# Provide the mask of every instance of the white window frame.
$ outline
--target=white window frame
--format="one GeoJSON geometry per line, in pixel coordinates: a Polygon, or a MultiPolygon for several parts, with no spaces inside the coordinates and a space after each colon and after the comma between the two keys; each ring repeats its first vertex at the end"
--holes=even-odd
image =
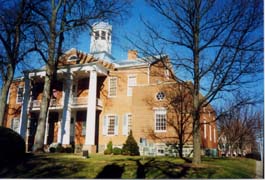
{"type": "Polygon", "coordinates": [[[20,118],[16,117],[11,120],[11,124],[10,128],[16,132],[19,133],[20,127],[20,118]],[[16,125],[18,127],[13,127],[16,125]]]}
{"type": "Polygon", "coordinates": [[[114,114],[107,114],[109,115],[105,115],[103,121],[103,135],[108,136],[116,136],[118,135],[119,125],[119,120],[118,115],[114,114]],[[113,116],[115,118],[114,123],[114,134],[109,134],[109,128],[110,122],[109,124],[110,120],[110,117],[113,116]]]}
{"type": "Polygon", "coordinates": [[[24,86],[18,86],[17,89],[16,104],[20,104],[24,101],[23,100],[24,89],[25,91],[24,86]],[[21,99],[22,97],[21,101],[18,101],[19,89],[22,88],[23,88],[22,96],[21,99]]]}
{"type": "Polygon", "coordinates": [[[167,130],[167,109],[163,107],[161,108],[154,108],[154,131],[159,133],[160,132],[166,132],[167,130]],[[161,130],[162,129],[158,129],[157,124],[157,118],[156,120],[157,115],[156,117],[157,114],[164,115],[165,117],[165,129],[161,130]]]}
{"type": "Polygon", "coordinates": [[[205,131],[207,131],[206,127],[207,128],[206,124],[206,120],[204,120],[204,139],[208,138],[207,137],[207,132],[205,131]]]}
{"type": "Polygon", "coordinates": [[[123,129],[122,127],[123,131],[123,135],[128,136],[130,131],[131,129],[132,131],[132,113],[127,113],[124,115],[123,124],[123,129]],[[130,119],[129,117],[130,115],[130,119]]]}
{"type": "Polygon", "coordinates": [[[132,74],[130,74],[129,76],[128,74],[127,83],[127,96],[132,96],[133,92],[133,87],[137,86],[137,76],[132,74]],[[131,81],[131,78],[134,78],[134,81],[131,81]]]}
{"type": "Polygon", "coordinates": [[[110,98],[115,97],[117,96],[117,90],[118,78],[116,77],[111,77],[109,78],[108,87],[108,97],[112,97],[110,98]],[[111,83],[111,80],[114,80],[114,78],[116,82],[115,83],[115,89],[116,87],[115,91],[115,95],[110,94],[111,90],[110,92],[111,86],[110,87],[111,83]]]}

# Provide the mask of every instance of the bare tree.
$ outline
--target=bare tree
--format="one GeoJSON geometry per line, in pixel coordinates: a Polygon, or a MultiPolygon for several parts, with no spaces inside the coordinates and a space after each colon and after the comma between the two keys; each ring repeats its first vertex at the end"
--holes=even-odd
{"type": "MultiPolygon", "coordinates": [[[[163,102],[163,106],[167,107],[168,114],[166,119],[168,127],[173,130],[172,132],[162,136],[158,134],[152,129],[149,130],[149,135],[152,139],[161,141],[167,144],[171,145],[175,145],[178,152],[180,158],[183,158],[183,151],[184,145],[192,141],[191,135],[192,137],[192,131],[191,126],[192,124],[191,117],[192,98],[186,86],[188,86],[188,83],[174,83],[172,84],[166,85],[159,89],[159,92],[164,94],[159,94],[159,96],[165,96],[165,100],[163,102]]],[[[148,105],[152,108],[155,103],[156,103],[153,97],[146,97],[145,101],[146,101],[148,105]]]]}
{"type": "MultiPolygon", "coordinates": [[[[152,23],[148,21],[143,21],[148,32],[147,36],[140,38],[139,42],[130,41],[141,51],[149,55],[160,54],[167,52],[171,53],[173,56],[171,60],[175,71],[178,76],[192,79],[192,84],[190,91],[193,97],[192,120],[193,118],[193,144],[194,150],[193,159],[193,163],[197,164],[201,163],[201,158],[200,117],[200,112],[203,107],[220,97],[226,92],[228,93],[247,83],[253,82],[253,75],[262,72],[262,62],[263,38],[262,29],[263,21],[262,2],[258,0],[245,1],[239,0],[233,1],[195,0],[180,0],[176,1],[164,0],[147,0],[147,2],[158,14],[161,18],[159,23],[152,23]],[[204,96],[200,96],[200,90],[204,96]]],[[[180,81],[180,78],[174,77],[180,81]]]]}
{"type": "Polygon", "coordinates": [[[260,115],[252,110],[251,110],[250,106],[240,106],[242,107],[231,108],[229,112],[221,116],[220,117],[218,123],[220,131],[221,134],[226,138],[225,149],[225,153],[228,154],[233,155],[233,153],[239,154],[243,155],[243,150],[247,149],[247,148],[251,149],[252,152],[257,149],[256,135],[256,131],[258,127],[258,124],[260,120],[260,115]]]}
{"type": "Polygon", "coordinates": [[[30,24],[29,22],[31,15],[30,9],[28,9],[28,0],[13,0],[11,1],[1,1],[0,12],[0,70],[2,82],[1,92],[0,99],[0,125],[3,126],[4,124],[4,120],[7,98],[9,89],[14,77],[15,72],[18,64],[22,61],[25,54],[26,54],[27,48],[26,42],[29,35],[28,35],[30,24]]]}
{"type": "Polygon", "coordinates": [[[37,131],[34,144],[34,151],[43,151],[44,146],[45,126],[51,93],[51,84],[56,78],[56,71],[59,57],[62,56],[64,39],[66,35],[66,32],[72,33],[85,27],[87,28],[92,26],[90,24],[96,21],[118,18],[122,17],[122,13],[126,12],[126,7],[130,5],[129,1],[121,1],[113,0],[101,1],[71,0],[47,1],[40,0],[38,1],[33,1],[31,5],[35,18],[34,24],[35,24],[34,34],[35,38],[34,40],[35,44],[34,50],[39,53],[39,54],[46,63],[46,74],[44,84],[43,94],[38,123],[37,131]]]}

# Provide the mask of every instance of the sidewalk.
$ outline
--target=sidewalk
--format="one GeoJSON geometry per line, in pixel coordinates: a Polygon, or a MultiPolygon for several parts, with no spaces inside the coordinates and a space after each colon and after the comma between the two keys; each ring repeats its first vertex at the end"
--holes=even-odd
{"type": "Polygon", "coordinates": [[[256,178],[259,179],[264,179],[263,175],[263,171],[264,165],[262,161],[256,161],[256,178]]]}

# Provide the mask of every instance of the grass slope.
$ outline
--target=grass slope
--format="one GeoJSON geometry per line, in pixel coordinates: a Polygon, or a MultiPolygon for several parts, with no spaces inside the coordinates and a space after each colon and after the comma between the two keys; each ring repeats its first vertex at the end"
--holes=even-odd
{"type": "Polygon", "coordinates": [[[18,165],[14,165],[11,167],[0,169],[0,177],[3,178],[129,178],[150,178],[154,179],[159,178],[255,178],[255,160],[242,158],[228,158],[222,159],[204,158],[202,165],[196,167],[189,163],[185,163],[182,159],[165,157],[140,157],[101,155],[93,155],[89,158],[85,159],[78,155],[70,154],[38,154],[29,156],[22,162],[18,165]]]}

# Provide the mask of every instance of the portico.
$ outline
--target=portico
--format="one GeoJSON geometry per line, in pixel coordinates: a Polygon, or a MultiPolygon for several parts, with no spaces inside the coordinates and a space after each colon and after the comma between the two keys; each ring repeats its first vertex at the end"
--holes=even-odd
{"type": "MultiPolygon", "coordinates": [[[[96,152],[96,119],[97,116],[96,111],[102,109],[102,102],[97,91],[99,83],[98,82],[98,78],[104,78],[108,75],[108,70],[98,63],[87,63],[89,64],[73,65],[61,68],[57,71],[58,75],[58,79],[61,79],[63,85],[61,94],[60,103],[55,107],[50,105],[48,113],[55,112],[59,115],[54,117],[58,117],[57,123],[52,125],[49,119],[49,114],[47,115],[45,137],[44,144],[51,143],[50,139],[48,140],[49,132],[57,133],[55,140],[56,142],[66,146],[70,145],[74,140],[78,132],[75,130],[77,126],[75,121],[76,117],[76,112],[80,111],[86,111],[85,130],[83,149],[87,150],[91,153],[96,152]],[[53,132],[50,128],[54,128],[53,132]]],[[[28,122],[30,114],[33,113],[38,114],[40,108],[36,102],[38,102],[40,106],[41,101],[39,100],[32,99],[32,92],[30,92],[33,83],[29,83],[32,81],[36,78],[44,77],[46,71],[39,71],[35,72],[30,72],[25,75],[25,79],[28,78],[30,82],[25,84],[24,98],[29,100],[23,102],[28,102],[27,106],[23,104],[20,127],[20,134],[27,139],[26,132],[31,128],[28,122]]]]}

